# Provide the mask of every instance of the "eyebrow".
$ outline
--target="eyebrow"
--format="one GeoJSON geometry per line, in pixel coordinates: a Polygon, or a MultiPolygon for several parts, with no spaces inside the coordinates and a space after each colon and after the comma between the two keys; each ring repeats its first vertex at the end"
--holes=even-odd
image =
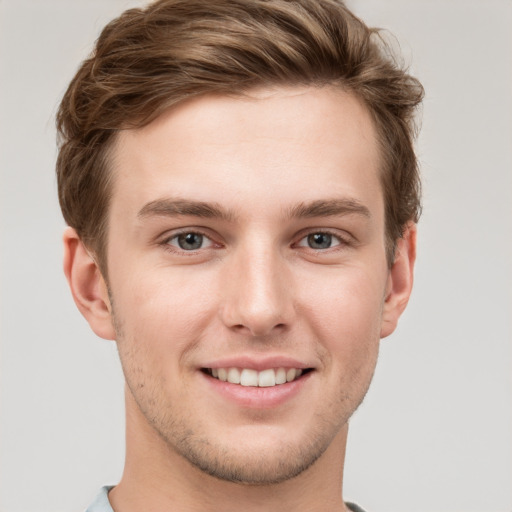
{"type": "MultiPolygon", "coordinates": [[[[137,215],[140,219],[155,216],[169,217],[184,216],[191,216],[203,218],[216,218],[230,222],[234,221],[237,217],[234,212],[225,209],[220,204],[182,199],[169,199],[165,198],[152,201],[144,205],[137,215]]],[[[341,199],[317,200],[308,203],[302,202],[285,210],[285,215],[289,218],[305,218],[335,216],[354,214],[360,215],[367,218],[371,218],[370,210],[355,199],[341,199]]]]}
{"type": "Polygon", "coordinates": [[[221,207],[218,203],[213,203],[180,199],[159,199],[150,202],[144,205],[137,215],[140,218],[145,218],[153,216],[173,217],[178,216],[192,216],[204,218],[217,218],[228,221],[232,221],[236,218],[234,213],[221,207]]]}
{"type": "Polygon", "coordinates": [[[319,217],[336,216],[354,214],[363,216],[367,218],[371,218],[371,214],[369,209],[358,201],[354,199],[344,198],[340,199],[318,200],[308,203],[301,203],[287,210],[287,215],[291,218],[304,218],[319,217]]]}

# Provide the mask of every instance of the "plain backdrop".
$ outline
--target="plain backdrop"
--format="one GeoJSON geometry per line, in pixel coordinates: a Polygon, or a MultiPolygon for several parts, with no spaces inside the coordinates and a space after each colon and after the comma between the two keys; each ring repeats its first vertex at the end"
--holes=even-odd
{"type": "MultiPolygon", "coordinates": [[[[370,512],[506,512],[512,511],[512,205],[512,2],[508,0],[352,0],[349,5],[370,24],[388,28],[396,35],[406,59],[426,87],[422,133],[417,146],[425,182],[424,214],[419,227],[419,254],[414,295],[397,332],[383,342],[378,368],[370,393],[352,420],[345,476],[345,498],[356,501],[370,512]]],[[[59,100],[76,69],[105,23],[128,7],[143,3],[123,0],[0,0],[0,133],[1,167],[0,196],[1,253],[0,444],[1,455],[0,512],[58,512],[83,510],[102,485],[116,483],[121,475],[124,453],[123,382],[114,344],[96,338],[75,308],[61,270],[61,235],[64,225],[58,206],[54,174],[55,150],[54,114],[59,100]]]]}

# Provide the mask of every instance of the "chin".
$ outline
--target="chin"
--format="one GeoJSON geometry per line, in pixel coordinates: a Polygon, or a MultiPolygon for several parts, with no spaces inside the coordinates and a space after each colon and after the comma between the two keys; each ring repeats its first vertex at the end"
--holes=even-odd
{"type": "Polygon", "coordinates": [[[268,449],[256,454],[234,453],[230,450],[208,449],[203,444],[200,450],[195,447],[190,447],[183,453],[179,453],[190,463],[203,472],[211,476],[224,481],[248,485],[261,486],[281,483],[296,477],[313,465],[327,448],[313,447],[309,450],[299,449],[287,446],[276,452],[268,449]]]}
{"type": "Polygon", "coordinates": [[[267,438],[265,430],[258,435],[258,428],[247,432],[243,443],[235,437],[230,440],[225,440],[224,444],[214,443],[211,439],[207,439],[196,436],[185,436],[180,439],[167,439],[168,446],[196,468],[208,475],[224,481],[248,485],[261,486],[281,483],[296,477],[313,465],[324,453],[332,441],[332,435],[312,433],[303,440],[296,439],[285,442],[281,439],[267,438]]]}

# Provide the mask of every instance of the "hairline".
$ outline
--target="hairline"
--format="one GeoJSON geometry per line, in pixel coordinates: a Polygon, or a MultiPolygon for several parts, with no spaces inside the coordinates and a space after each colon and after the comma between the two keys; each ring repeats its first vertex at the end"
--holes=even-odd
{"type": "MultiPolygon", "coordinates": [[[[142,129],[171,111],[197,99],[208,97],[222,97],[236,99],[247,99],[259,100],[250,93],[264,90],[268,91],[277,90],[286,87],[299,89],[305,87],[322,88],[327,87],[344,92],[357,100],[367,113],[375,133],[375,140],[378,159],[378,176],[384,203],[384,227],[386,259],[389,267],[393,265],[396,245],[401,236],[392,237],[388,226],[387,197],[385,187],[385,174],[392,171],[389,166],[384,138],[377,117],[361,94],[339,79],[314,82],[309,84],[298,82],[294,83],[290,81],[281,83],[277,82],[266,84],[255,84],[251,87],[244,87],[239,90],[222,91],[214,90],[191,95],[174,102],[163,102],[157,110],[142,121],[135,118],[127,122],[125,126],[114,131],[108,141],[103,148],[105,170],[108,174],[108,184],[106,208],[99,236],[90,246],[95,256],[101,272],[106,280],[108,276],[108,266],[107,262],[108,246],[108,234],[110,223],[110,210],[111,202],[115,188],[116,178],[115,174],[117,150],[119,148],[119,136],[123,131],[142,129]]],[[[417,219],[411,218],[401,228],[403,233],[408,222],[416,222],[417,219]]]]}

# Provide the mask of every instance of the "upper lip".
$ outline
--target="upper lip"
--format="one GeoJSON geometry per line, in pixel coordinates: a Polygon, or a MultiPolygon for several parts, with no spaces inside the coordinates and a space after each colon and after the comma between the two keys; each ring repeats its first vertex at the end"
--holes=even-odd
{"type": "Polygon", "coordinates": [[[201,366],[201,368],[237,368],[252,369],[257,371],[261,371],[272,368],[292,368],[301,369],[312,368],[313,365],[300,361],[292,357],[279,355],[273,356],[258,357],[250,356],[242,356],[222,358],[217,359],[214,361],[208,362],[201,366]]]}

